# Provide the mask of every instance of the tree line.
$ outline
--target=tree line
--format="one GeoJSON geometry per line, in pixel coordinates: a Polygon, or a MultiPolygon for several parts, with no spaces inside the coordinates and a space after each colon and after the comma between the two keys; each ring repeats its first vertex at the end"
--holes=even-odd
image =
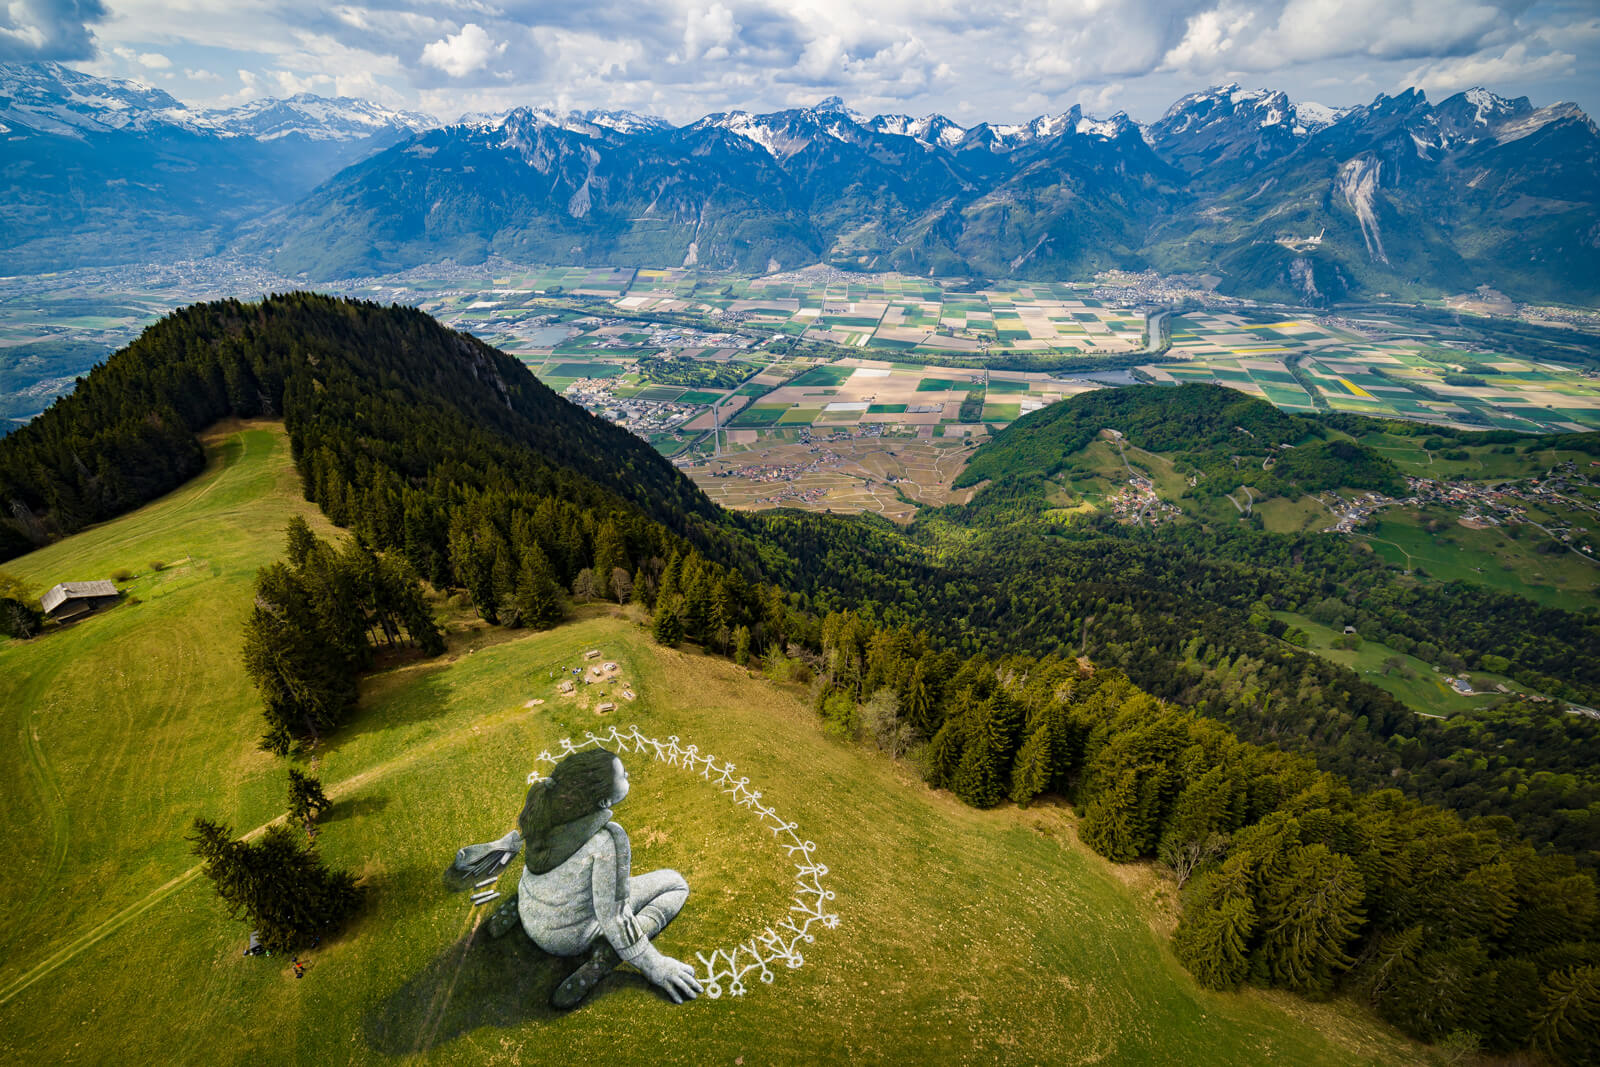
{"type": "Polygon", "coordinates": [[[1072,658],[978,655],[959,661],[915,630],[882,626],[847,611],[823,620],[815,688],[817,708],[830,727],[916,761],[929,781],[979,808],[1060,794],[1079,812],[1079,837],[1094,850],[1114,861],[1155,860],[1183,891],[1174,947],[1183,964],[1207,987],[1272,986],[1316,997],[1351,991],[1408,1034],[1431,1042],[1451,1037],[1501,1051],[1535,1046],[1571,1063],[1592,1062],[1600,1053],[1600,937],[1600,900],[1593,875],[1562,854],[1535,849],[1504,817],[1464,817],[1388,789],[1362,792],[1301,756],[1240,741],[1224,724],[1145,694],[1117,669],[1093,668],[1072,658]]]}
{"type": "Polygon", "coordinates": [[[444,650],[443,639],[421,587],[407,565],[393,556],[380,556],[359,536],[338,549],[315,537],[302,517],[291,518],[287,532],[287,560],[261,569],[256,577],[253,605],[244,627],[243,656],[245,670],[262,697],[267,728],[260,745],[281,756],[298,742],[314,738],[342,723],[355,698],[357,674],[369,666],[376,648],[410,645],[431,656],[444,650]]]}

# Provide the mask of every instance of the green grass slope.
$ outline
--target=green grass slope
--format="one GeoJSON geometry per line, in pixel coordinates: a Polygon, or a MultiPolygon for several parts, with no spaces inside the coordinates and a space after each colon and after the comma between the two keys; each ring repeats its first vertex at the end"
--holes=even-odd
{"type": "MultiPolygon", "coordinates": [[[[474,1062],[817,1062],[1014,1062],[1359,1063],[1426,1062],[1426,1054],[1347,1003],[1309,1004],[1281,994],[1203,992],[1178,965],[1165,941],[1175,911],[1171,891],[1147,868],[1112,866],[1079,844],[1066,809],[975,811],[920,785],[900,764],[824,738],[799,689],[753,677],[724,660],[654,646],[634,618],[598,612],[544,635],[458,630],[445,657],[368,677],[356,720],[319,750],[317,771],[335,802],[318,841],[329,861],[359,871],[372,891],[368,909],[349,932],[312,952],[307,977],[297,981],[281,958],[241,959],[245,929],[224,916],[180,839],[191,817],[202,812],[247,831],[280,815],[285,767],[256,749],[258,709],[238,663],[237,636],[255,567],[278,556],[284,520],[304,512],[281,431],[254,425],[215,435],[204,476],[142,510],[11,562],[8,568],[39,584],[186,556],[189,562],[132,583],[140,601],[30,643],[0,645],[0,727],[18,743],[4,747],[0,804],[13,854],[0,875],[0,1061],[9,1062],[474,1062]],[[440,874],[457,846],[500,835],[513,824],[537,752],[613,723],[680,740],[731,762],[815,846],[840,924],[802,947],[806,963],[736,996],[675,1007],[624,973],[575,1014],[551,1018],[543,1001],[563,971],[516,934],[491,943],[475,931],[481,914],[444,888],[440,874]],[[553,676],[596,646],[620,663],[640,698],[599,716],[599,692],[561,699],[553,676]]],[[[694,887],[687,909],[661,943],[684,958],[746,940],[790,914],[793,866],[760,820],[696,775],[636,756],[629,760],[635,790],[618,814],[633,838],[636,870],[675,866],[694,887]]]]}

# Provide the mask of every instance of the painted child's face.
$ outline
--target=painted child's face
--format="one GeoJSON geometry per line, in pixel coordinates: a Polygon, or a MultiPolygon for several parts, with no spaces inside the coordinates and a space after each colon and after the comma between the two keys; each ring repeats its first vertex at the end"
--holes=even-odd
{"type": "Polygon", "coordinates": [[[630,786],[629,778],[626,770],[620,760],[614,760],[614,777],[612,793],[608,805],[613,807],[620,803],[628,794],[630,786]]]}

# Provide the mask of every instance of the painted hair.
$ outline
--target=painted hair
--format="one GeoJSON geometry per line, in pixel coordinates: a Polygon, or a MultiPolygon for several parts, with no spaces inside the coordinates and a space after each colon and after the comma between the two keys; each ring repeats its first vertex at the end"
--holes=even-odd
{"type": "Polygon", "coordinates": [[[572,753],[556,764],[548,778],[533,783],[518,822],[525,839],[531,843],[544,837],[551,830],[564,824],[596,814],[611,797],[615,779],[616,755],[603,747],[572,753]]]}

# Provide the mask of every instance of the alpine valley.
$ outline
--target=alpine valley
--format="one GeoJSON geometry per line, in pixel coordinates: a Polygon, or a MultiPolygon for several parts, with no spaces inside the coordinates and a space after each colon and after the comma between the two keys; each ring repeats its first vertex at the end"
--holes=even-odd
{"type": "MultiPolygon", "coordinates": [[[[855,112],[840,98],[765,114],[726,110],[683,124],[622,111],[521,108],[455,120],[307,94],[200,110],[150,87],[38,62],[0,67],[0,738],[0,1063],[1145,1064],[1600,1064],[1600,130],[1579,108],[1469,90],[1432,103],[1415,89],[1337,109],[1231,84],[1183,96],[1152,124],[1067,110],[1014,125],[855,112]]],[[[423,46],[403,100],[481,102],[468,77],[512,77],[518,53],[473,22],[423,46]]],[[[0,45],[26,11],[0,8],[0,45]]]]}
{"type": "Polygon", "coordinates": [[[1590,118],[1570,103],[1542,107],[1475,88],[1433,104],[1415,89],[1338,110],[1232,84],[1185,96],[1148,127],[1118,113],[1101,121],[1075,108],[1020,124],[959,125],[942,116],[858,115],[837,98],[773,114],[715,113],[683,126],[619,111],[554,112],[529,106],[438,127],[429,119],[354,101],[300,96],[221,111],[191,111],[161,91],[45,65],[0,65],[0,127],[6,140],[3,252],[17,272],[232,250],[309,282],[393,271],[444,260],[475,264],[492,255],[528,262],[686,266],[760,273],[812,263],[922,275],[1059,279],[1113,268],[1210,275],[1222,293],[1320,306],[1351,298],[1432,296],[1490,286],[1520,301],[1583,302],[1600,295],[1600,134],[1590,118]]]}

